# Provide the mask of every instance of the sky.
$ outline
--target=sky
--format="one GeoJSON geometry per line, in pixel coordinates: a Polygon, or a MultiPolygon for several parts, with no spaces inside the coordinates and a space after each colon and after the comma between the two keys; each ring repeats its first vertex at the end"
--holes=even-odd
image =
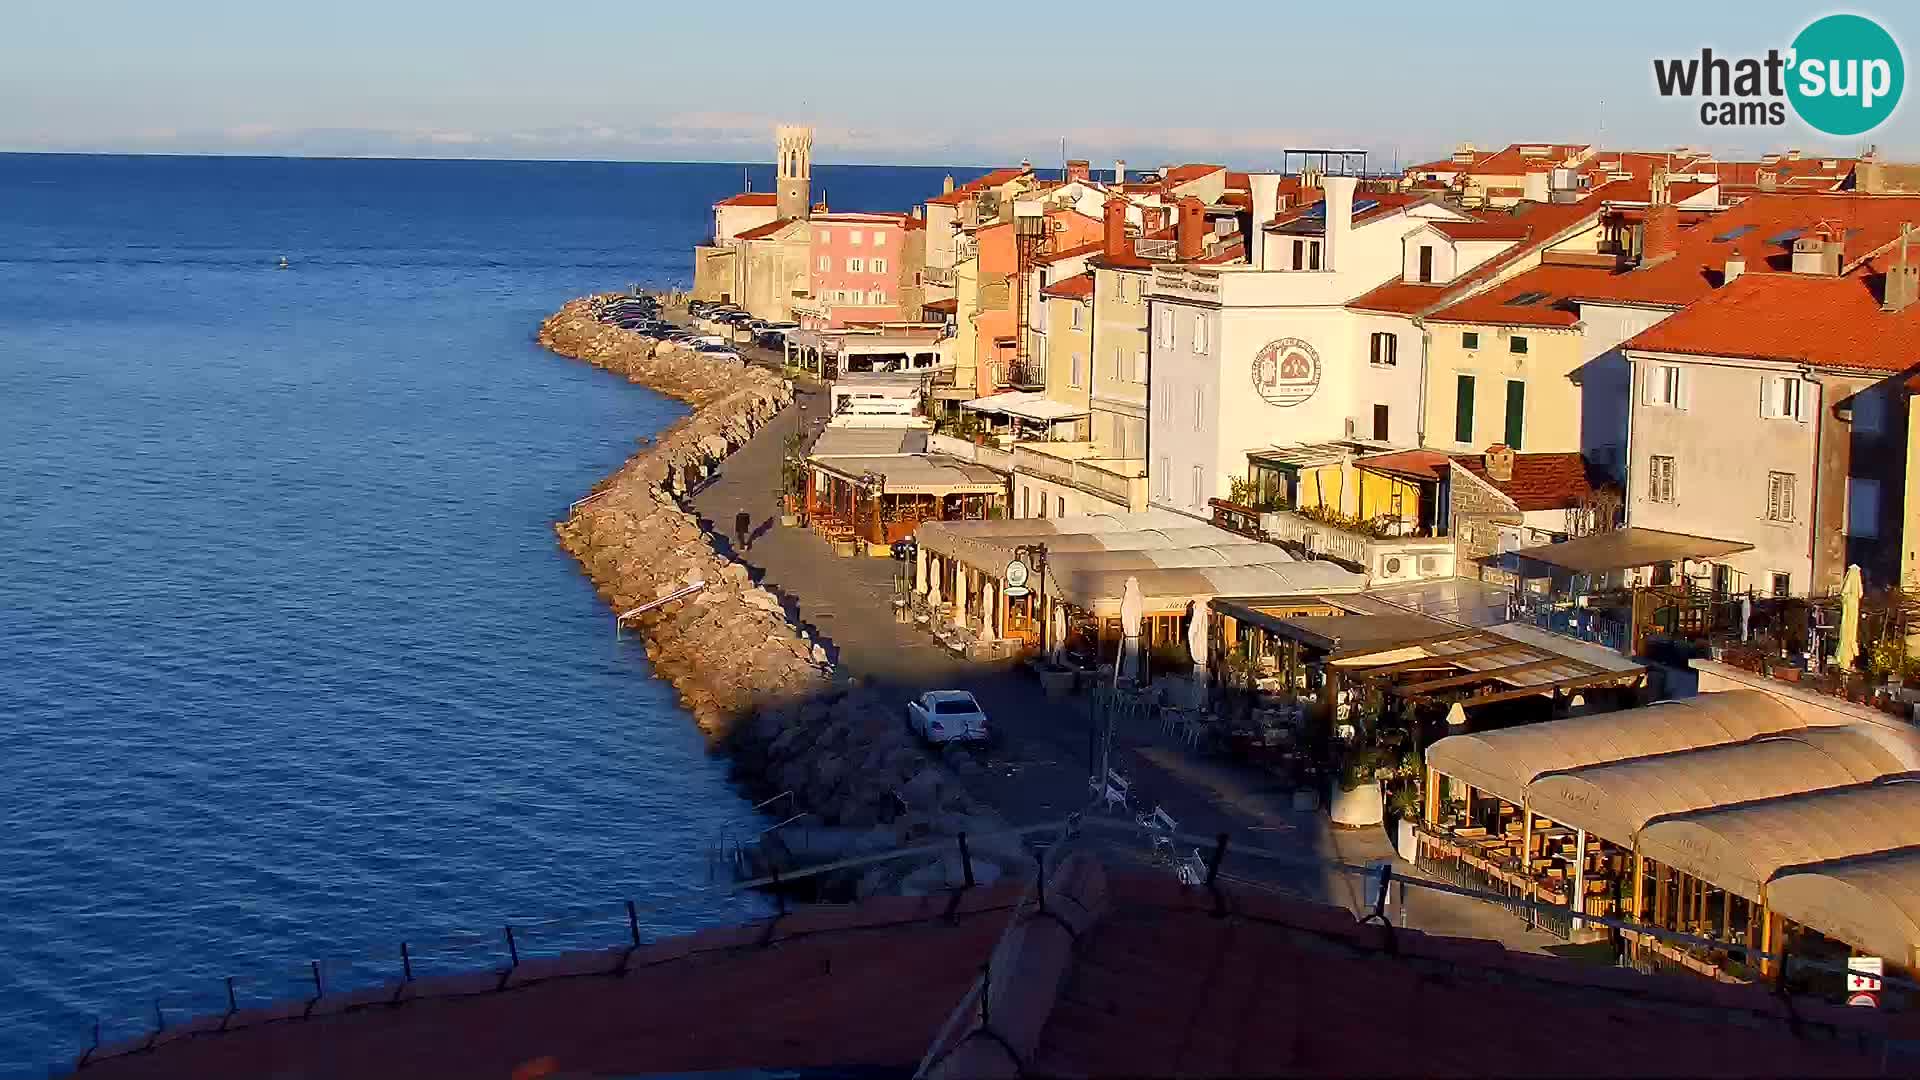
{"type": "MultiPolygon", "coordinates": [[[[1699,123],[1697,105],[1658,97],[1651,72],[1654,57],[1765,54],[1830,7],[1783,3],[1611,2],[1598,8],[1532,3],[1470,6],[1215,1],[1201,6],[1117,0],[1039,10],[1027,4],[594,0],[0,0],[0,151],[31,151],[765,162],[776,121],[816,127],[815,162],[933,164],[1058,163],[1062,151],[1106,165],[1118,156],[1139,167],[1197,159],[1256,169],[1280,164],[1288,146],[1354,146],[1372,151],[1374,169],[1445,156],[1459,141],[1494,147],[1517,141],[1601,142],[1612,148],[1706,147],[1729,159],[1790,147],[1828,153],[1856,152],[1871,140],[1895,160],[1920,160],[1920,105],[1910,101],[1868,138],[1831,140],[1801,125],[1716,131],[1699,123]]],[[[1882,2],[1843,9],[1877,18],[1920,61],[1920,5],[1882,2]]]]}

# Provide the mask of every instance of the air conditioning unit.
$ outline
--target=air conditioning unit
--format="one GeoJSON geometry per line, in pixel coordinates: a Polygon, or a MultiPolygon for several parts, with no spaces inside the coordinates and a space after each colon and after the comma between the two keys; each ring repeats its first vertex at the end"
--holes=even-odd
{"type": "Polygon", "coordinates": [[[1357,419],[1352,417],[1347,417],[1344,422],[1344,434],[1346,438],[1358,438],[1359,426],[1357,419]]]}
{"type": "Polygon", "coordinates": [[[1434,556],[1421,556],[1418,561],[1419,571],[1423,577],[1437,574],[1439,567],[1439,559],[1434,556]]]}

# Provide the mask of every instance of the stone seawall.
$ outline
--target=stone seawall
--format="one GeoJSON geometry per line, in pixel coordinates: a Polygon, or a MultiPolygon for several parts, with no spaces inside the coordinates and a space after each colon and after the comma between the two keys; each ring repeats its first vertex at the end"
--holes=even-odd
{"type": "Polygon", "coordinates": [[[950,771],[904,729],[900,703],[835,681],[824,649],[789,621],[779,596],[753,583],[747,567],[727,557],[680,499],[793,400],[792,385],[768,371],[690,351],[594,320],[588,298],[571,301],[542,325],[537,340],[552,351],[590,363],[692,405],[693,411],[635,454],[555,527],[562,547],[575,557],[611,608],[623,612],[702,580],[706,588],[628,621],[646,641],[648,657],[710,739],[732,753],[740,779],[763,793],[793,790],[798,807],[828,825],[875,826],[874,845],[923,834],[963,830],[979,809],[950,771]]]}

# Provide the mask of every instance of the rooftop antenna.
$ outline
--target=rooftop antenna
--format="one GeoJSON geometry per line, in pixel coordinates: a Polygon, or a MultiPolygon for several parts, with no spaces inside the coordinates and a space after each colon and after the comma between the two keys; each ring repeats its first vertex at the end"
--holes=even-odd
{"type": "Polygon", "coordinates": [[[743,192],[752,193],[750,171],[748,166],[743,165],[742,169],[743,173],[743,192]]]}
{"type": "Polygon", "coordinates": [[[1065,137],[1061,137],[1061,152],[1062,170],[1061,174],[1063,182],[1066,178],[1067,170],[1067,141],[1065,137]]]}

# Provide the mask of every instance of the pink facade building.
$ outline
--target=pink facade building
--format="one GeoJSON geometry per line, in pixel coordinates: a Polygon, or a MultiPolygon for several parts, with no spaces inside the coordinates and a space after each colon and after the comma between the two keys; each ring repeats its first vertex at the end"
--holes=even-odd
{"type": "Polygon", "coordinates": [[[904,319],[903,294],[908,283],[904,278],[908,231],[925,227],[923,220],[910,215],[874,213],[829,213],[813,215],[809,221],[811,302],[795,306],[801,325],[811,329],[839,329],[853,322],[892,322],[904,319]]]}

